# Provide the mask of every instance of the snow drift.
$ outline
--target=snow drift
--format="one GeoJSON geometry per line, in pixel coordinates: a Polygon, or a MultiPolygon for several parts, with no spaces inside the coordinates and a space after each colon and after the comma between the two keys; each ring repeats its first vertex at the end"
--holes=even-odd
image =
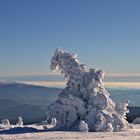
{"type": "Polygon", "coordinates": [[[91,69],[87,70],[85,64],[80,64],[77,58],[77,54],[69,53],[59,49],[57,49],[54,54],[51,60],[51,70],[56,71],[54,70],[59,69],[64,76],[67,81],[65,89],[62,90],[58,98],[55,102],[48,106],[47,113],[48,121],[55,117],[57,121],[55,126],[51,130],[74,130],[81,131],[81,122],[83,122],[85,131],[89,130],[90,131],[99,131],[101,132],[106,131],[110,132],[123,130],[128,128],[129,124],[126,120],[125,116],[127,111],[127,102],[121,105],[117,106],[112,100],[109,93],[105,89],[102,81],[104,77],[104,72],[101,70],[96,71],[95,69],[91,69]]]}

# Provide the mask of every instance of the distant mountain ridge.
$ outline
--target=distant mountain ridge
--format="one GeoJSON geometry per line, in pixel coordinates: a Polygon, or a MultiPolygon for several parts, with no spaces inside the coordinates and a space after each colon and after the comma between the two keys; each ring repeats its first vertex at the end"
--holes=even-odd
{"type": "Polygon", "coordinates": [[[8,119],[13,122],[16,122],[17,121],[17,117],[20,116],[22,116],[24,118],[24,122],[30,122],[35,120],[35,118],[40,118],[44,116],[45,116],[46,112],[45,108],[41,108],[40,106],[35,105],[23,104],[17,103],[17,102],[4,99],[0,99],[0,120],[7,118],[8,119]]]}
{"type": "MultiPolygon", "coordinates": [[[[46,107],[53,102],[55,101],[62,89],[58,88],[54,88],[46,87],[41,86],[29,85],[22,83],[1,82],[0,82],[0,120],[7,118],[14,121],[14,123],[19,115],[23,117],[23,119],[26,123],[37,122],[41,121],[41,120],[46,118],[46,107]]],[[[134,107],[129,107],[130,113],[126,116],[128,116],[129,121],[131,121],[136,117],[140,116],[140,101],[139,103],[140,95],[140,90],[136,89],[107,89],[107,91],[111,94],[111,98],[116,102],[122,102],[120,101],[130,100],[130,105],[134,107]]]]}
{"type": "Polygon", "coordinates": [[[45,87],[41,86],[29,85],[21,83],[12,83],[0,82],[0,99],[4,99],[13,101],[25,104],[37,105],[42,106],[46,106],[56,99],[57,96],[61,90],[62,89],[56,88],[45,87]]]}
{"type": "Polygon", "coordinates": [[[25,122],[33,122],[37,120],[35,119],[41,118],[46,116],[46,107],[56,99],[61,89],[57,88],[44,87],[40,86],[29,85],[21,83],[4,82],[0,82],[0,120],[7,118],[11,121],[13,121],[15,122],[18,116],[22,116],[25,122]]]}
{"type": "Polygon", "coordinates": [[[125,101],[129,101],[129,106],[135,106],[140,107],[140,89],[128,88],[110,88],[106,90],[111,94],[112,99],[117,103],[125,101]]]}

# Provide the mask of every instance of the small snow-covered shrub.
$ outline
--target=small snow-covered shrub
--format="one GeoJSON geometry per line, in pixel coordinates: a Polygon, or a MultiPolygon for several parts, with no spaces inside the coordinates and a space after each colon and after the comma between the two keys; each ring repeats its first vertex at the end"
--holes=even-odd
{"type": "Polygon", "coordinates": [[[84,121],[80,121],[79,126],[79,131],[84,132],[88,132],[88,124],[84,121]]]}
{"type": "Polygon", "coordinates": [[[3,118],[2,123],[3,128],[10,128],[11,127],[10,122],[8,119],[4,119],[3,118]]]}
{"type": "Polygon", "coordinates": [[[19,116],[18,119],[17,126],[22,127],[23,125],[23,120],[21,116],[19,116]]]}
{"type": "Polygon", "coordinates": [[[0,125],[0,129],[10,129],[19,127],[23,127],[23,120],[21,116],[19,116],[18,119],[18,121],[16,125],[13,125],[9,123],[11,122],[7,119],[3,119],[1,124],[0,125]]]}
{"type": "Polygon", "coordinates": [[[55,126],[57,122],[56,118],[52,118],[51,125],[55,126]]]}
{"type": "Polygon", "coordinates": [[[43,129],[46,130],[47,130],[56,126],[57,122],[56,118],[51,118],[51,120],[49,122],[48,120],[42,121],[43,129]]]}
{"type": "Polygon", "coordinates": [[[121,118],[126,117],[126,114],[129,113],[129,110],[127,109],[128,105],[128,101],[122,103],[116,104],[116,111],[117,113],[121,118]]]}
{"type": "Polygon", "coordinates": [[[113,127],[111,123],[108,123],[107,126],[107,132],[112,132],[113,131],[113,127]]]}

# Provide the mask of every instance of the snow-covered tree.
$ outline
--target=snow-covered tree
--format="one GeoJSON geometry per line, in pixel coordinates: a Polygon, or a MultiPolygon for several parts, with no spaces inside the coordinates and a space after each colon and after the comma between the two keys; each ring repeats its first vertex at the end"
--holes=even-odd
{"type": "Polygon", "coordinates": [[[8,119],[3,119],[2,122],[3,127],[6,128],[10,128],[11,127],[10,122],[8,119]]]}
{"type": "Polygon", "coordinates": [[[79,127],[79,131],[84,132],[88,132],[88,124],[84,121],[80,121],[79,127]]]}
{"type": "Polygon", "coordinates": [[[56,118],[51,118],[51,120],[49,119],[48,121],[48,119],[44,121],[42,121],[43,129],[46,130],[47,130],[56,126],[57,122],[56,118]]]}
{"type": "Polygon", "coordinates": [[[116,111],[118,115],[122,118],[122,117],[125,118],[126,117],[126,113],[129,113],[129,110],[127,109],[128,105],[128,101],[122,103],[116,104],[116,111]]]}
{"type": "Polygon", "coordinates": [[[18,119],[17,126],[21,126],[19,127],[23,126],[23,120],[21,116],[19,116],[18,119]]]}
{"type": "Polygon", "coordinates": [[[48,106],[47,113],[48,117],[52,118],[56,118],[57,122],[54,128],[52,129],[57,130],[78,130],[79,128],[79,124],[83,121],[88,124],[89,131],[118,131],[123,130],[129,127],[128,123],[125,119],[125,115],[126,111],[125,106],[125,104],[123,108],[119,108],[120,110],[121,111],[116,110],[116,106],[115,104],[110,97],[110,95],[106,90],[103,85],[104,72],[101,70],[96,71],[95,69],[91,69],[87,70],[85,65],[84,64],[80,64],[78,60],[77,59],[77,55],[75,54],[66,52],[59,49],[57,49],[54,54],[51,60],[51,70],[56,71],[54,70],[59,69],[64,76],[64,78],[68,80],[67,81],[65,89],[63,89],[59,95],[58,99],[55,102],[48,106]],[[120,113],[117,112],[121,112],[120,116],[120,113]]]}

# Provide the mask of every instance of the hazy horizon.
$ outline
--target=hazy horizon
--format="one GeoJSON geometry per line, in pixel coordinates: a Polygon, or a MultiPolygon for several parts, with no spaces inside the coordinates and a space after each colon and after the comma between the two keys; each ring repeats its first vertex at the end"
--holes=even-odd
{"type": "MultiPolygon", "coordinates": [[[[57,87],[64,87],[66,83],[66,79],[65,81],[62,74],[61,76],[61,74],[57,72],[55,73],[38,74],[22,75],[4,76],[0,76],[0,82],[17,82],[29,84],[44,86],[57,87]]],[[[140,88],[140,75],[138,74],[106,74],[104,80],[103,79],[105,87],[114,88],[114,87],[127,88],[140,88]]]]}

